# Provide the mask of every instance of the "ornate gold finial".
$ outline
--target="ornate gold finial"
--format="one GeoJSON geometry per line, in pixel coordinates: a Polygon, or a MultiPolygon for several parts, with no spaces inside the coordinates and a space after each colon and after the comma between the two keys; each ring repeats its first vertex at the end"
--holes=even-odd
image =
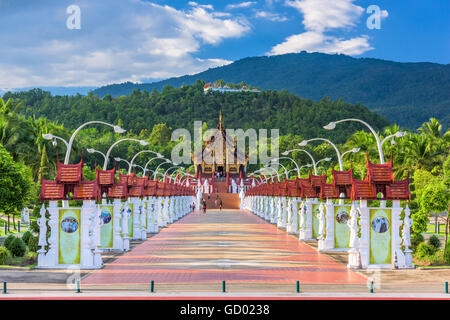
{"type": "Polygon", "coordinates": [[[219,120],[219,130],[221,131],[223,126],[222,123],[222,114],[220,109],[219,120]]]}

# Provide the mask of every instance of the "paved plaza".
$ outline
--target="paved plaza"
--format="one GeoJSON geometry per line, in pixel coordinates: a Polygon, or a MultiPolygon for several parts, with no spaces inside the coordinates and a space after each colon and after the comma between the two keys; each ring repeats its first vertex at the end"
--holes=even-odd
{"type": "Polygon", "coordinates": [[[100,270],[91,273],[82,280],[82,285],[141,284],[148,284],[153,280],[156,284],[219,283],[223,280],[231,283],[276,284],[295,284],[297,280],[302,284],[322,284],[361,285],[366,283],[366,278],[358,273],[348,270],[345,265],[341,264],[324,254],[319,253],[310,246],[300,241],[294,235],[289,235],[284,231],[252,214],[245,211],[233,210],[209,211],[205,214],[201,212],[192,213],[175,223],[110,263],[100,270]]]}

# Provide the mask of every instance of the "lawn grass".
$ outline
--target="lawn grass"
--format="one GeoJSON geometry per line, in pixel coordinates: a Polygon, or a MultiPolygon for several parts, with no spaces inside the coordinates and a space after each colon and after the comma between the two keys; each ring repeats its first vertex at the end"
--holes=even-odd
{"type": "Polygon", "coordinates": [[[37,264],[37,253],[33,252],[30,252],[28,248],[27,247],[27,251],[23,257],[10,257],[8,262],[7,260],[8,264],[2,265],[0,265],[0,268],[8,268],[21,269],[25,269],[36,266],[37,264]]]}
{"type": "MultiPolygon", "coordinates": [[[[19,233],[17,229],[17,222],[21,220],[17,219],[16,220],[16,228],[15,230],[12,224],[12,219],[10,222],[10,232],[7,233],[7,235],[5,235],[5,231],[4,227],[6,223],[7,225],[7,220],[1,219],[0,220],[0,237],[4,237],[13,234],[15,234],[19,233]]],[[[22,234],[24,232],[30,229],[28,225],[21,225],[20,230],[22,234]]]]}
{"type": "Polygon", "coordinates": [[[444,236],[445,234],[445,224],[440,224],[439,227],[439,234],[435,233],[435,225],[433,224],[431,225],[427,225],[427,228],[426,233],[429,233],[444,236]]]}

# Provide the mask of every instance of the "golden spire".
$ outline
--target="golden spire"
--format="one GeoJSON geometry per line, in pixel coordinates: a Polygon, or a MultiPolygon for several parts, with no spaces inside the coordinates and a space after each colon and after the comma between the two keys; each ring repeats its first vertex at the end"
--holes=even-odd
{"type": "Polygon", "coordinates": [[[223,128],[222,121],[222,114],[220,109],[219,120],[219,130],[222,131],[222,126],[223,128]]]}

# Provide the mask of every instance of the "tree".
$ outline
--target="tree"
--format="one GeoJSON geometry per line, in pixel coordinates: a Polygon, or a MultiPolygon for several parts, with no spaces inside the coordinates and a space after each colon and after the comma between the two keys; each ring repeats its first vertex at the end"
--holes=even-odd
{"type": "Polygon", "coordinates": [[[16,163],[4,147],[0,145],[0,191],[0,211],[8,215],[12,214],[13,215],[23,209],[24,205],[28,199],[30,188],[31,190],[31,182],[27,174],[26,169],[23,165],[16,163]]]}
{"type": "MultiPolygon", "coordinates": [[[[434,184],[428,184],[421,196],[420,203],[421,208],[426,211],[432,211],[436,213],[439,213],[447,210],[449,205],[450,199],[450,192],[447,186],[442,182],[434,184]]],[[[447,234],[445,240],[444,252],[445,252],[447,243],[447,234]]],[[[446,229],[448,226],[448,218],[447,216],[446,229]]]]}
{"type": "Polygon", "coordinates": [[[166,145],[171,139],[171,132],[170,130],[165,123],[161,123],[154,126],[153,127],[152,132],[150,136],[150,140],[152,144],[157,145],[166,145]]]}

